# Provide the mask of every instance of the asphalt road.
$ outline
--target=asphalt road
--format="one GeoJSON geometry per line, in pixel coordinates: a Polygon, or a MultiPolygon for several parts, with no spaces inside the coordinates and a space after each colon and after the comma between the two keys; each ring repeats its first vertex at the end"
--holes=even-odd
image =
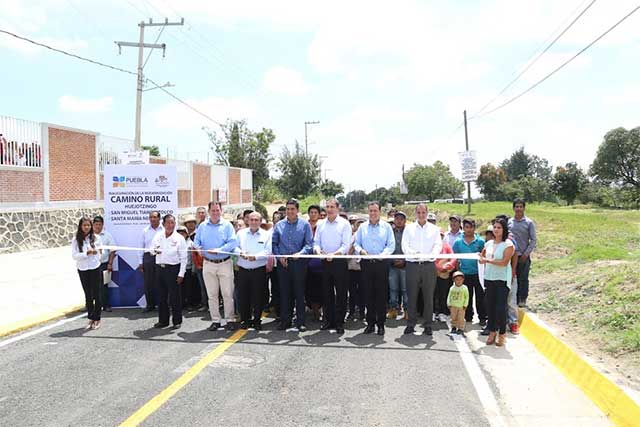
{"type": "MultiPolygon", "coordinates": [[[[267,323],[263,332],[250,331],[143,421],[146,426],[355,426],[485,426],[489,422],[456,346],[443,329],[435,330],[433,338],[420,335],[402,336],[404,322],[389,322],[386,336],[363,335],[361,322],[349,322],[345,336],[317,330],[319,324],[310,324],[310,330],[302,334],[277,331],[267,323]]],[[[77,319],[0,348],[0,425],[13,426],[107,426],[118,425],[160,393],[232,334],[205,331],[209,323],[194,313],[187,316],[180,330],[153,330],[154,317],[142,315],[138,310],[128,309],[106,314],[102,329],[84,333],[85,318],[77,319]]]]}

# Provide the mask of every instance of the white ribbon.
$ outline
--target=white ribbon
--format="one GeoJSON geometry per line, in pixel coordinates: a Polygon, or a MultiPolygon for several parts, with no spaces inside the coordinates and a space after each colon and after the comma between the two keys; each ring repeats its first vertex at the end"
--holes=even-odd
{"type": "MultiPolygon", "coordinates": [[[[221,255],[243,255],[249,257],[254,257],[263,258],[272,256],[276,258],[325,259],[372,259],[376,260],[383,259],[400,259],[412,261],[416,260],[431,261],[437,259],[452,259],[475,260],[479,260],[479,253],[439,254],[426,254],[418,253],[414,254],[380,255],[374,255],[370,254],[366,255],[344,255],[322,254],[301,254],[279,255],[272,254],[266,255],[262,254],[256,255],[224,251],[218,251],[214,254],[221,255]]],[[[132,247],[104,245],[96,248],[117,251],[136,251],[151,252],[150,249],[132,247]]],[[[195,252],[202,251],[202,253],[207,253],[207,250],[197,249],[187,249],[188,252],[195,252]]]]}

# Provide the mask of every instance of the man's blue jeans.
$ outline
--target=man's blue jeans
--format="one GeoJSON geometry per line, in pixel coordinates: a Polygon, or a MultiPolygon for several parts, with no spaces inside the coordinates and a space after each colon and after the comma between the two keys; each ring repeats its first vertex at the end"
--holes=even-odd
{"type": "Polygon", "coordinates": [[[389,289],[390,293],[389,304],[389,309],[400,309],[400,294],[402,297],[402,306],[406,309],[408,305],[408,300],[406,280],[406,272],[405,268],[400,268],[390,267],[389,272],[389,289]]]}
{"type": "Polygon", "coordinates": [[[282,323],[288,326],[291,324],[292,314],[291,306],[295,306],[296,316],[296,326],[301,326],[305,324],[305,291],[306,283],[307,259],[300,259],[296,260],[289,258],[287,267],[283,267],[282,265],[278,265],[277,270],[279,286],[280,286],[281,316],[282,323]],[[296,304],[291,304],[291,297],[296,304]]]}

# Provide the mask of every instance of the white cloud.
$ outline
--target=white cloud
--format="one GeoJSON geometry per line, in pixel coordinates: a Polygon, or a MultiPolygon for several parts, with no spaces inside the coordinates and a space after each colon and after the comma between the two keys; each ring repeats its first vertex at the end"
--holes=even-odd
{"type": "Polygon", "coordinates": [[[265,89],[271,92],[276,93],[295,96],[304,95],[308,93],[310,89],[306,83],[302,74],[295,70],[281,66],[274,66],[265,73],[264,80],[264,85],[265,89]]]}
{"type": "MultiPolygon", "coordinates": [[[[246,98],[230,98],[208,97],[200,99],[185,99],[185,102],[217,121],[222,122],[227,118],[234,119],[245,119],[250,120],[255,118],[257,114],[257,108],[254,101],[246,98]]],[[[203,126],[212,126],[211,122],[179,102],[171,102],[158,109],[149,113],[150,118],[157,127],[168,129],[187,129],[194,128],[198,129],[203,126]]]]}
{"type": "Polygon", "coordinates": [[[612,94],[605,96],[603,100],[606,105],[615,106],[628,106],[633,107],[636,112],[640,109],[640,85],[629,85],[631,86],[624,87],[623,90],[618,93],[612,94]]]}
{"type": "Polygon", "coordinates": [[[112,110],[113,98],[110,96],[94,99],[86,99],[68,95],[63,95],[58,100],[58,104],[60,111],[67,112],[85,113],[104,112],[112,110]]]}

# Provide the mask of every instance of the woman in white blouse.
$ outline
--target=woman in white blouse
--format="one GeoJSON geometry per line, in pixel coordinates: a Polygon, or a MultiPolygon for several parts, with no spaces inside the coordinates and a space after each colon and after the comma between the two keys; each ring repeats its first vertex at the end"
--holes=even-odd
{"type": "Polygon", "coordinates": [[[85,296],[86,308],[89,322],[85,329],[98,329],[101,324],[101,289],[102,281],[100,275],[100,250],[96,248],[101,245],[100,237],[94,234],[91,219],[87,217],[82,217],[79,222],[75,237],[71,243],[72,256],[76,263],[78,272],[85,296]]]}

